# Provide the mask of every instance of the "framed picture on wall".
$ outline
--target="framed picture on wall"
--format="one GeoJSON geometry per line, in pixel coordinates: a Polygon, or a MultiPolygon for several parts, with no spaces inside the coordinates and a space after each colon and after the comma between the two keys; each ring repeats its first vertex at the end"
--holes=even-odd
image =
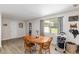
{"type": "Polygon", "coordinates": [[[78,21],[78,16],[69,16],[69,21],[78,21]]]}
{"type": "Polygon", "coordinates": [[[19,23],[19,28],[23,28],[23,23],[19,23]]]}
{"type": "Polygon", "coordinates": [[[70,24],[70,28],[77,28],[77,23],[73,23],[75,24],[70,24]]]}
{"type": "Polygon", "coordinates": [[[3,24],[3,26],[7,26],[7,24],[3,24]]]}

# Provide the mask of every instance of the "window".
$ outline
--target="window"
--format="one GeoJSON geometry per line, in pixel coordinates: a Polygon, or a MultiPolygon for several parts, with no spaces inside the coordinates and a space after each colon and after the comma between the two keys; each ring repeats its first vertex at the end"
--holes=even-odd
{"type": "Polygon", "coordinates": [[[58,18],[51,18],[53,19],[45,20],[44,21],[44,33],[49,33],[58,34],[60,31],[60,24],[61,26],[60,21],[58,18]]]}

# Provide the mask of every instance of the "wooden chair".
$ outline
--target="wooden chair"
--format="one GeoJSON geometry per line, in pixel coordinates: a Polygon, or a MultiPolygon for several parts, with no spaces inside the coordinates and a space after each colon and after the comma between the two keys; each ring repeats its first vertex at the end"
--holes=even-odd
{"type": "Polygon", "coordinates": [[[49,40],[46,42],[42,44],[40,44],[40,53],[42,53],[42,51],[45,51],[45,55],[47,51],[48,52],[50,53],[50,47],[52,40],[51,38],[50,40],[49,40]]]}
{"type": "Polygon", "coordinates": [[[28,50],[29,50],[30,53],[32,53],[32,47],[36,44],[32,43],[25,38],[24,37],[24,42],[25,54],[27,49],[28,50]]]}

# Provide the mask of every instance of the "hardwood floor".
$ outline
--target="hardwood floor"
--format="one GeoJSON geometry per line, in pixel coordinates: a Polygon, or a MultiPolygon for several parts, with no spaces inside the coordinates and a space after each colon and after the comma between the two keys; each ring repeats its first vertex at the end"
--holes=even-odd
{"type": "MultiPolygon", "coordinates": [[[[16,39],[6,40],[2,41],[2,48],[0,48],[0,54],[25,54],[24,51],[24,43],[22,38],[18,39],[16,39]]],[[[52,44],[51,47],[51,54],[58,53],[60,52],[56,52],[54,49],[54,46],[52,44]]],[[[33,51],[32,54],[39,54],[39,52],[37,51],[33,51]]],[[[27,54],[29,54],[28,50],[26,53],[27,54]]]]}
{"type": "Polygon", "coordinates": [[[8,40],[2,41],[2,48],[0,49],[0,53],[11,54],[12,53],[13,54],[17,54],[18,52],[18,54],[22,53],[20,54],[24,53],[23,40],[21,39],[11,39],[13,40],[8,40]]]}

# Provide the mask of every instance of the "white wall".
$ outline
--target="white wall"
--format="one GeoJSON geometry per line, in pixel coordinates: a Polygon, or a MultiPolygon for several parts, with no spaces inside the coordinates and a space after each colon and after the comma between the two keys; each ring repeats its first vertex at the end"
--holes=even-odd
{"type": "Polygon", "coordinates": [[[27,27],[26,30],[27,35],[29,32],[29,24],[31,21],[32,25],[32,34],[34,35],[38,34],[36,32],[36,30],[38,30],[40,35],[40,20],[29,20],[28,22],[27,20],[26,27],[27,27]]]}
{"type": "Polygon", "coordinates": [[[23,20],[18,20],[6,18],[3,18],[2,21],[2,40],[13,39],[14,38],[18,38],[23,36],[27,33],[25,32],[26,30],[25,21],[23,20]],[[23,28],[19,28],[19,23],[23,23],[23,28]],[[3,26],[3,24],[7,24],[7,26],[3,26]]]}
{"type": "Polygon", "coordinates": [[[10,31],[11,33],[10,23],[11,23],[9,19],[2,19],[2,39],[7,39],[11,38],[11,34],[10,31]],[[7,26],[3,26],[3,24],[7,24],[7,26]]]}
{"type": "MultiPolygon", "coordinates": [[[[35,34],[35,30],[39,29],[40,31],[40,20],[43,20],[56,17],[60,17],[63,16],[64,17],[63,20],[63,31],[67,34],[68,38],[67,40],[72,39],[73,43],[75,39],[73,38],[72,34],[69,33],[69,26],[68,17],[70,16],[79,15],[79,9],[77,10],[68,12],[55,15],[52,15],[44,17],[34,20],[29,20],[26,22],[32,22],[33,26],[33,30],[32,28],[34,36],[35,34]]],[[[78,42],[79,38],[78,40],[79,37],[77,37],[75,42],[79,44],[79,40],[78,42]]],[[[79,21],[77,22],[78,24],[78,31],[79,29],[79,21]]],[[[56,41],[55,36],[54,38],[55,43],[56,41]]],[[[28,27],[28,23],[26,26],[28,27]]],[[[28,28],[27,27],[27,29],[28,29],[28,28]]],[[[27,30],[27,32],[28,32],[28,31],[27,30]]],[[[39,33],[40,33],[40,32],[39,31],[39,33]]],[[[53,36],[53,35],[52,34],[52,36],[53,36]]]]}

